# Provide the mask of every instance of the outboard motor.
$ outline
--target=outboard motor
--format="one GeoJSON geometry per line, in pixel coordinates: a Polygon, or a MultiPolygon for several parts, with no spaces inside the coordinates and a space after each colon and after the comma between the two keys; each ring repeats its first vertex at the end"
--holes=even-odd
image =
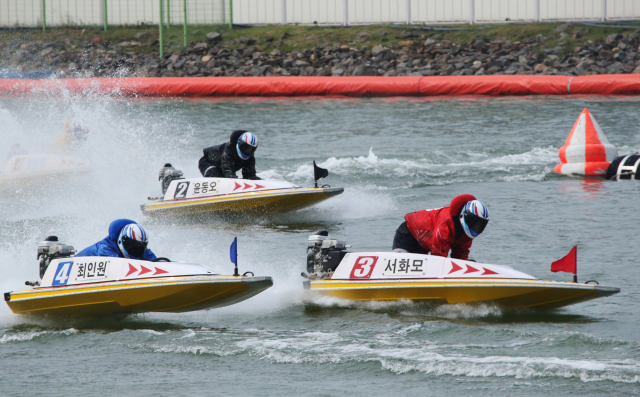
{"type": "Polygon", "coordinates": [[[631,155],[616,157],[610,164],[607,170],[605,178],[608,180],[633,180],[631,179],[640,180],[640,153],[636,153],[631,155]]]}
{"type": "Polygon", "coordinates": [[[159,181],[162,181],[162,193],[165,194],[170,184],[173,180],[182,179],[183,172],[174,168],[171,163],[167,163],[159,170],[159,181]]]}
{"type": "Polygon", "coordinates": [[[57,236],[48,236],[45,240],[39,243],[37,249],[37,259],[40,259],[40,278],[42,279],[49,265],[50,261],[54,259],[70,257],[75,255],[76,251],[73,246],[60,243],[57,236]]]}
{"type": "Polygon", "coordinates": [[[307,251],[307,271],[311,274],[315,273],[318,274],[334,272],[337,267],[347,253],[346,249],[352,247],[343,241],[330,238],[327,231],[319,231],[312,235],[308,238],[307,251]]]}

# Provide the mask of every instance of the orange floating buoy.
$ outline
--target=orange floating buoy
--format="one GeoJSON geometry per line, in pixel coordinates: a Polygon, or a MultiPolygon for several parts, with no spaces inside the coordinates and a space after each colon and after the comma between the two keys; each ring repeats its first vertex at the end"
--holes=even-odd
{"type": "Polygon", "coordinates": [[[604,176],[610,163],[617,155],[618,151],[616,147],[610,143],[595,119],[590,113],[586,107],[576,121],[566,141],[564,146],[560,148],[559,155],[561,163],[555,166],[554,171],[568,175],[573,174],[597,176],[604,176]]]}

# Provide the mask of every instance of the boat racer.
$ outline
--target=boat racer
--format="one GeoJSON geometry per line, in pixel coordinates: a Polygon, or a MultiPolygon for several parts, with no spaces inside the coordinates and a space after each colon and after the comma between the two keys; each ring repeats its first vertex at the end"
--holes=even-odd
{"type": "Polygon", "coordinates": [[[203,157],[200,158],[198,166],[203,177],[232,178],[239,178],[235,173],[242,168],[243,179],[260,180],[256,175],[254,154],[258,146],[258,139],[253,133],[242,130],[236,130],[231,134],[229,142],[203,149],[203,157]]]}
{"type": "Polygon", "coordinates": [[[64,134],[58,137],[57,142],[57,146],[63,146],[75,144],[87,141],[89,131],[84,120],[80,118],[70,118],[65,121],[64,126],[64,134]]]}
{"type": "Polygon", "coordinates": [[[468,260],[473,239],[482,233],[489,220],[488,210],[486,206],[472,195],[464,194],[456,197],[451,201],[450,206],[438,209],[422,210],[405,215],[405,220],[396,231],[393,242],[393,249],[397,251],[421,254],[429,254],[446,257],[451,250],[451,258],[468,260]]]}
{"type": "Polygon", "coordinates": [[[76,254],[76,256],[101,256],[127,258],[150,261],[156,259],[156,255],[147,247],[148,241],[147,235],[144,229],[134,221],[127,219],[119,219],[112,222],[109,227],[109,235],[105,238],[95,244],[88,247],[76,254]]]}

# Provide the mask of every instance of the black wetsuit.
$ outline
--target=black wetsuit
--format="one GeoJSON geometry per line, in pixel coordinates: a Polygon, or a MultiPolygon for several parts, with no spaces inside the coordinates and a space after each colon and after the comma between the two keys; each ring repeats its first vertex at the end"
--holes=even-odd
{"type": "Polygon", "coordinates": [[[239,157],[236,147],[238,140],[243,133],[248,132],[244,130],[237,130],[232,133],[229,142],[203,149],[204,156],[200,158],[198,165],[201,173],[205,177],[232,178],[238,178],[236,172],[242,168],[243,179],[259,180],[260,178],[256,176],[255,163],[254,155],[247,160],[244,160],[239,157]]]}

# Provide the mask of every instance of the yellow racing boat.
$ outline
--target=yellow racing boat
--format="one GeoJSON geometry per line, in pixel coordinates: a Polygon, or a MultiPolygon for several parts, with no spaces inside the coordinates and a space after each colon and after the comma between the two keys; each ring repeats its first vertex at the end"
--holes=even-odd
{"type": "Polygon", "coordinates": [[[318,187],[303,188],[282,180],[255,180],[216,178],[181,178],[183,172],[173,169],[170,164],[166,164],[160,172],[164,196],[155,198],[149,198],[150,202],[141,206],[142,212],[149,216],[165,216],[190,215],[208,213],[236,213],[260,215],[292,211],[308,207],[342,193],[344,188],[318,187]]]}
{"type": "Polygon", "coordinates": [[[347,246],[343,241],[331,239],[325,231],[309,237],[307,261],[307,272],[302,275],[307,278],[302,285],[312,294],[358,301],[392,301],[405,300],[429,302],[437,304],[486,304],[509,310],[527,309],[548,310],[619,293],[619,288],[584,283],[541,280],[507,266],[487,264],[430,255],[413,254],[400,252],[369,252],[351,253],[346,251],[347,246]]]}
{"type": "Polygon", "coordinates": [[[149,312],[184,312],[223,307],[246,300],[274,285],[270,277],[258,277],[245,275],[241,276],[228,276],[217,274],[211,269],[203,265],[183,262],[172,262],[165,258],[159,258],[153,262],[110,257],[73,257],[73,247],[50,242],[39,247],[39,257],[43,256],[41,263],[42,280],[38,282],[26,282],[32,289],[4,293],[5,300],[11,310],[17,314],[76,316],[113,316],[119,320],[129,314],[149,312]]]}

